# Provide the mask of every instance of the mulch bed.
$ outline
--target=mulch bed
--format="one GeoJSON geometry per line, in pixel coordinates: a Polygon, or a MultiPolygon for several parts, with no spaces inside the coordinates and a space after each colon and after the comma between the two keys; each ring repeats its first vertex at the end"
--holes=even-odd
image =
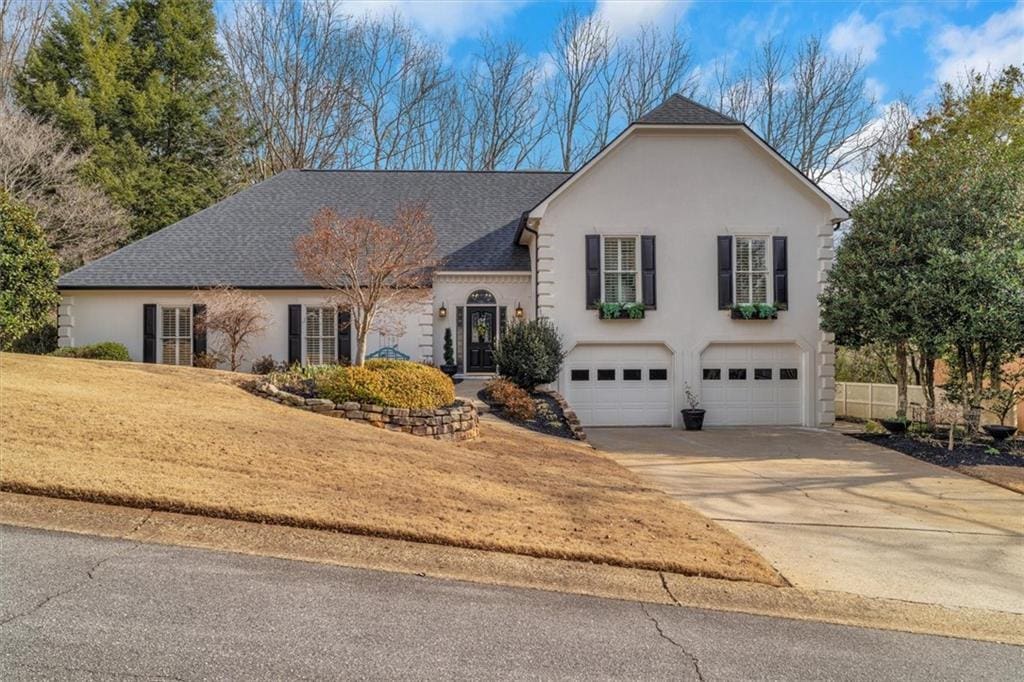
{"type": "Polygon", "coordinates": [[[915,458],[940,466],[950,468],[983,465],[990,465],[1024,467],[1024,442],[1019,439],[1005,442],[996,447],[998,454],[986,451],[994,447],[992,442],[970,443],[956,442],[952,451],[948,450],[945,441],[932,440],[889,434],[847,434],[857,439],[894,450],[915,458]]]}
{"type": "Polygon", "coordinates": [[[573,440],[574,436],[572,431],[568,425],[561,408],[552,396],[546,393],[535,392],[530,395],[537,406],[535,419],[524,421],[513,419],[507,415],[502,407],[490,401],[486,391],[482,389],[477,394],[479,399],[491,406],[491,413],[508,422],[532,431],[573,440]]]}

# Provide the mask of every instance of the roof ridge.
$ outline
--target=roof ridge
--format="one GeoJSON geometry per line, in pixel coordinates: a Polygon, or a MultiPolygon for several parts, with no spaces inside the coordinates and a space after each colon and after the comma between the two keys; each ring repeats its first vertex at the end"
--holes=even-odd
{"type": "Polygon", "coordinates": [[[690,104],[702,109],[712,114],[728,119],[737,123],[742,123],[740,120],[708,106],[695,99],[686,96],[678,92],[673,94],[673,96],[683,99],[690,104]]]}
{"type": "Polygon", "coordinates": [[[573,171],[566,171],[542,169],[506,170],[479,170],[457,169],[370,169],[308,168],[298,168],[296,169],[289,169],[284,172],[337,173],[421,173],[480,174],[571,174],[573,171]]]}

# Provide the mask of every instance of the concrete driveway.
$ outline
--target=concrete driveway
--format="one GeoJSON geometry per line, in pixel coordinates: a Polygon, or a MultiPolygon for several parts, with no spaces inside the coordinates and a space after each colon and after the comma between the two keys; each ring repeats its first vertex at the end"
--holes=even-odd
{"type": "Polygon", "coordinates": [[[589,428],[588,437],[595,446],[660,488],[706,514],[748,541],[795,586],[930,603],[1024,613],[1024,496],[829,430],[769,427],[712,429],[700,432],[650,428],[589,428]]]}

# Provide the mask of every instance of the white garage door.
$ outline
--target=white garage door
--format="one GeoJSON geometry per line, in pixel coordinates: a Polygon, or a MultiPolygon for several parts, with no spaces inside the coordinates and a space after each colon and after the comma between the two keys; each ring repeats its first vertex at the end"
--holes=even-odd
{"type": "Polygon", "coordinates": [[[802,423],[802,376],[800,348],[793,344],[713,344],[704,351],[701,358],[701,389],[702,407],[706,408],[705,425],[796,425],[802,423]]]}
{"type": "Polygon", "coordinates": [[[663,345],[597,346],[579,346],[571,352],[565,363],[565,397],[585,426],[650,426],[671,425],[673,388],[671,354],[663,345]]]}

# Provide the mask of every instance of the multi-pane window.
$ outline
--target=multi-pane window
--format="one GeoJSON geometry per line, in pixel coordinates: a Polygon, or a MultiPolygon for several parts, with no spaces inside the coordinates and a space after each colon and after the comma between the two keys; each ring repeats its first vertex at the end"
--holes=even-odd
{"type": "Polygon", "coordinates": [[[192,362],[192,320],[191,309],[188,305],[178,307],[162,307],[160,332],[161,342],[161,362],[165,364],[190,366],[192,362]]]}
{"type": "Polygon", "coordinates": [[[306,307],[306,363],[310,365],[317,365],[335,363],[337,359],[337,318],[334,307],[306,307]]]}
{"type": "Polygon", "coordinates": [[[737,237],[735,241],[735,295],[737,304],[747,304],[768,303],[768,284],[769,280],[768,259],[768,239],[763,237],[737,237]]]}
{"type": "Polygon", "coordinates": [[[640,301],[638,286],[638,239],[634,237],[606,237],[603,241],[602,280],[602,300],[609,303],[634,303],[640,301]]]}

